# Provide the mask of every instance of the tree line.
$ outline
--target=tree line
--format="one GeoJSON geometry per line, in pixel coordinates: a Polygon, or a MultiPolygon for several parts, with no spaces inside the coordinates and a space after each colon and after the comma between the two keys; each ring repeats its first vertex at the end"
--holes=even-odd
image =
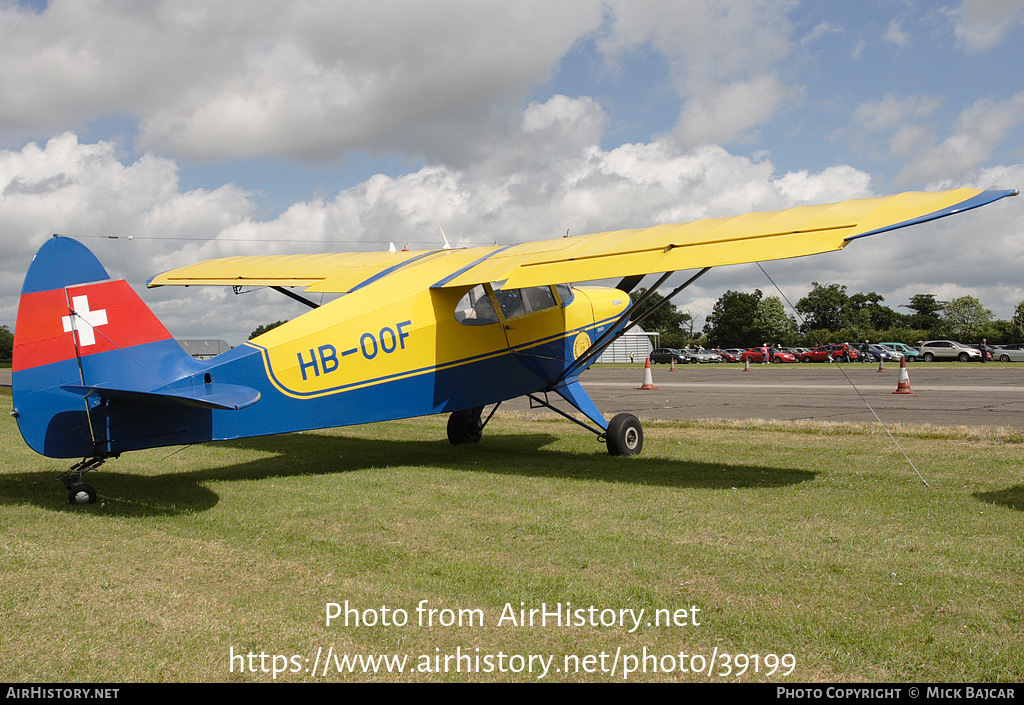
{"type": "Polygon", "coordinates": [[[14,335],[5,324],[0,327],[0,363],[9,363],[12,361],[13,353],[14,335]]]}
{"type": "MultiPolygon", "coordinates": [[[[729,290],[718,299],[702,330],[694,332],[694,318],[690,312],[681,312],[671,303],[643,322],[644,330],[661,333],[661,344],[666,347],[687,347],[700,344],[709,347],[752,347],[766,342],[786,346],[818,346],[829,342],[872,341],[900,342],[913,346],[923,340],[947,338],[971,344],[986,339],[991,343],[1024,342],[1024,301],[1019,303],[1011,320],[999,320],[975,297],[967,295],[948,301],[938,301],[934,294],[916,294],[905,304],[896,307],[907,311],[898,311],[884,304],[884,298],[876,292],[848,294],[846,285],[813,283],[811,291],[794,305],[800,317],[787,313],[780,296],[766,296],[758,289],[751,293],[729,290]]],[[[662,298],[655,293],[643,309],[653,305],[662,298]]],[[[632,295],[635,302],[643,290],[632,295]]]]}

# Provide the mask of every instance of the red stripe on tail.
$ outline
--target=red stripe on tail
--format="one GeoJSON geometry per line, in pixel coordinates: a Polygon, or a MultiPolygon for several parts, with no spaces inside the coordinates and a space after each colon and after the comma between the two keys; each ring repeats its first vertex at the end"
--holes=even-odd
{"type": "Polygon", "coordinates": [[[17,371],[74,358],[77,344],[79,355],[83,356],[171,338],[171,335],[124,280],[118,280],[25,294],[20,299],[16,330],[17,334],[12,368],[17,371]]]}

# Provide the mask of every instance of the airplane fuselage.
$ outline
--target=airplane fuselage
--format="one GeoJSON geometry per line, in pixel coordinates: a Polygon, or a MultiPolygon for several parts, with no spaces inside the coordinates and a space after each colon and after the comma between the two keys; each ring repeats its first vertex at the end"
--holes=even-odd
{"type": "Polygon", "coordinates": [[[38,331],[15,352],[15,407],[23,436],[32,448],[50,457],[110,456],[131,450],[364,423],[470,409],[544,390],[558,382],[568,366],[620,317],[629,305],[629,295],[611,288],[555,286],[495,292],[490,285],[464,288],[417,287],[411,280],[382,296],[379,288],[357,289],[208,361],[195,360],[185,354],[126,283],[106,281],[24,292],[18,326],[38,331]],[[252,400],[239,408],[210,407],[204,400],[217,400],[219,390],[246,390],[252,400]]]}

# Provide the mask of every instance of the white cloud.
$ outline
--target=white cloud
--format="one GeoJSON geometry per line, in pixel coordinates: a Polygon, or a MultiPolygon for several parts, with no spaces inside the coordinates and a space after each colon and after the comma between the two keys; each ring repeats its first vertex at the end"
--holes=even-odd
{"type": "Polygon", "coordinates": [[[791,52],[793,28],[787,16],[797,7],[795,2],[764,0],[733,0],[716,2],[711,0],[638,0],[613,4],[606,37],[598,44],[611,60],[641,45],[648,44],[668,59],[674,91],[685,101],[674,133],[684,147],[742,138],[743,133],[774,114],[800,91],[779,77],[775,69],[791,52]]]}
{"type": "MultiPolygon", "coordinates": [[[[0,311],[11,322],[23,275],[36,249],[54,233],[83,238],[91,244],[104,245],[98,238],[137,236],[209,239],[217,236],[225,227],[248,217],[253,207],[248,195],[230,184],[212,191],[199,189],[181,193],[178,187],[177,165],[173,161],[147,154],[128,166],[120,163],[118,146],[108,141],[81,145],[73,133],[64,133],[48,141],[44,147],[32,142],[19,151],[0,151],[0,244],[4,272],[0,273],[0,292],[4,303],[0,311]]],[[[152,263],[161,253],[180,247],[181,240],[152,241],[146,244],[118,239],[119,246],[110,247],[103,258],[108,270],[140,283],[153,274],[152,263]]]]}
{"type": "Polygon", "coordinates": [[[911,96],[901,99],[896,97],[895,93],[889,92],[880,101],[871,101],[863,103],[857,107],[853,115],[853,122],[867,131],[876,131],[893,129],[903,125],[908,120],[913,119],[917,120],[931,116],[940,106],[943,101],[939,98],[925,95],[911,96]]]}
{"type": "Polygon", "coordinates": [[[909,42],[909,36],[902,27],[902,22],[897,18],[893,18],[887,27],[885,34],[885,40],[890,43],[898,47],[905,47],[909,42]]]}
{"type": "Polygon", "coordinates": [[[1003,42],[1007,34],[1024,23],[1024,6],[1017,0],[964,0],[957,14],[955,33],[958,43],[971,52],[983,51],[994,48],[1003,42]]]}
{"type": "Polygon", "coordinates": [[[787,86],[775,76],[765,75],[750,81],[742,81],[720,86],[689,101],[685,104],[673,133],[674,138],[685,148],[703,144],[720,143],[743,139],[743,133],[762,123],[799,94],[798,90],[787,86]]]}
{"type": "Polygon", "coordinates": [[[998,102],[987,98],[978,100],[961,113],[951,134],[939,144],[917,150],[916,155],[901,171],[897,178],[897,183],[910,183],[920,181],[964,177],[967,173],[983,166],[1011,130],[1024,123],[1024,91],[998,102]]]}
{"type": "Polygon", "coordinates": [[[821,21],[813,29],[800,40],[802,45],[809,45],[832,34],[842,34],[844,30],[841,26],[835,24],[827,21],[821,21]]]}
{"type": "Polygon", "coordinates": [[[602,18],[602,5],[582,0],[553,3],[448,0],[426,3],[384,1],[291,3],[267,1],[183,5],[172,0],[125,5],[86,0],[54,0],[38,15],[7,4],[0,7],[0,84],[5,88],[0,110],[0,129],[11,133],[72,128],[107,115],[123,113],[140,119],[139,146],[195,160],[277,155],[317,162],[331,161],[347,149],[392,150],[457,159],[491,144],[535,84],[545,82],[558,61],[581,35],[598,27],[602,18]]]}

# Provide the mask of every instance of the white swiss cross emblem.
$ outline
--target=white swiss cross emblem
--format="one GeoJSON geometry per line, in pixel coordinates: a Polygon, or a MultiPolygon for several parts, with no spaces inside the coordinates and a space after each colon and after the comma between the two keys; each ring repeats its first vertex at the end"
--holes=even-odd
{"type": "Polygon", "coordinates": [[[106,309],[102,309],[95,311],[90,310],[87,295],[73,297],[72,304],[74,315],[69,315],[62,318],[64,332],[69,332],[77,330],[79,343],[82,347],[94,345],[96,341],[94,328],[108,323],[106,309]]]}

